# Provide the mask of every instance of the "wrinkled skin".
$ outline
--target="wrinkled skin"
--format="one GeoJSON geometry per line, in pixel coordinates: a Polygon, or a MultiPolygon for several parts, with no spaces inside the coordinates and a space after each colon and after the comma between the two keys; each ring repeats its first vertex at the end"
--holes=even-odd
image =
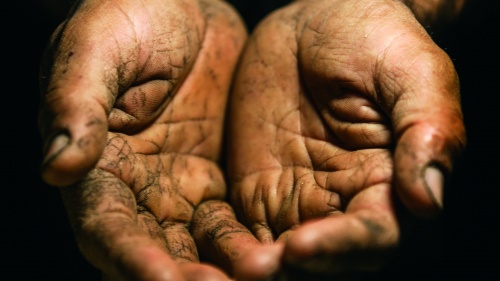
{"type": "MultiPolygon", "coordinates": [[[[352,272],[380,269],[401,242],[403,232],[411,221],[400,207],[399,198],[413,215],[429,218],[438,214],[442,206],[443,186],[465,144],[465,134],[459,96],[459,81],[451,60],[431,39],[407,7],[398,1],[380,0],[317,0],[295,2],[267,17],[251,36],[240,63],[230,104],[228,139],[228,184],[231,188],[231,202],[242,225],[238,228],[235,223],[218,233],[219,244],[211,237],[206,237],[206,248],[201,250],[213,259],[223,260],[226,267],[234,271],[239,280],[266,280],[285,276],[290,280],[304,280],[303,272],[310,278],[356,277],[352,272]],[[242,229],[246,226],[259,240],[253,240],[242,229]]],[[[199,208],[200,216],[196,215],[195,224],[205,223],[208,212],[232,221],[236,218],[229,207],[218,202],[209,202],[199,208]]],[[[196,237],[206,235],[201,229],[196,237]]]]}
{"type": "Polygon", "coordinates": [[[402,218],[396,195],[412,213],[422,217],[431,217],[440,211],[443,180],[452,170],[454,160],[465,144],[458,80],[451,61],[432,41],[408,9],[400,2],[385,0],[334,0],[298,1],[270,15],[254,33],[240,62],[227,120],[228,168],[226,172],[231,190],[231,206],[223,201],[226,189],[222,172],[217,164],[221,148],[224,108],[232,74],[245,39],[245,32],[240,20],[227,6],[214,0],[152,1],[107,1],[87,0],[75,7],[69,19],[55,32],[42,67],[42,108],[40,114],[40,129],[46,142],[42,176],[48,184],[59,186],[82,254],[110,280],[226,280],[225,274],[212,266],[198,263],[198,255],[218,265],[239,280],[264,280],[270,276],[289,279],[349,277],[352,271],[378,269],[399,243],[408,218],[402,218]]]}
{"type": "Polygon", "coordinates": [[[40,129],[46,142],[46,158],[42,167],[42,176],[47,183],[59,187],[79,246],[84,256],[101,271],[105,280],[228,280],[227,275],[215,267],[200,263],[195,243],[189,232],[194,208],[203,201],[224,199],[226,187],[219,163],[226,102],[234,69],[246,38],[246,30],[240,18],[230,6],[218,0],[138,1],[117,0],[109,1],[88,0],[77,3],[67,20],[55,31],[43,62],[41,76],[42,106],[40,113],[40,129]]]}

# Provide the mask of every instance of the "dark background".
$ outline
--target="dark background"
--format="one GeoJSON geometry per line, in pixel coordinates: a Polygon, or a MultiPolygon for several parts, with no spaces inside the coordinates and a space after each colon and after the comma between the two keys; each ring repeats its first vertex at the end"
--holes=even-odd
{"type": "MultiPolygon", "coordinates": [[[[400,255],[387,269],[372,277],[377,280],[500,280],[500,259],[497,259],[500,215],[500,186],[498,177],[499,113],[498,98],[500,85],[499,56],[500,46],[497,42],[500,32],[500,1],[472,0],[459,21],[447,30],[442,37],[436,39],[439,45],[448,52],[455,63],[462,85],[463,106],[468,134],[468,145],[461,163],[446,193],[444,214],[435,221],[419,223],[416,230],[403,247],[400,255]]],[[[38,67],[42,51],[50,35],[61,19],[55,14],[49,14],[40,2],[18,0],[17,4],[2,4],[2,27],[1,52],[2,64],[0,104],[2,111],[1,149],[2,201],[2,261],[0,267],[9,280],[99,280],[99,274],[79,255],[57,190],[44,184],[39,177],[38,168],[41,158],[41,144],[36,125],[38,102],[38,67]]],[[[260,6],[254,1],[239,0],[235,4],[247,18],[250,27],[273,5],[260,6]]]]}

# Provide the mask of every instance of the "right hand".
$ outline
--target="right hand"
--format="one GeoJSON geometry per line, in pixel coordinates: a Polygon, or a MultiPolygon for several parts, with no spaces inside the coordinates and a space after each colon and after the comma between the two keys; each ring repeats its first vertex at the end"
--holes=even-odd
{"type": "Polygon", "coordinates": [[[42,102],[39,118],[40,131],[45,142],[45,159],[42,165],[42,177],[48,184],[59,187],[80,249],[89,262],[101,271],[107,280],[193,280],[210,276],[218,280],[227,280],[227,276],[216,268],[199,264],[197,249],[189,231],[194,208],[205,200],[223,200],[226,190],[223,176],[218,165],[226,100],[234,68],[246,38],[244,25],[234,10],[220,0],[131,1],[127,0],[85,0],[77,3],[65,21],[54,32],[42,62],[41,75],[42,102]]]}

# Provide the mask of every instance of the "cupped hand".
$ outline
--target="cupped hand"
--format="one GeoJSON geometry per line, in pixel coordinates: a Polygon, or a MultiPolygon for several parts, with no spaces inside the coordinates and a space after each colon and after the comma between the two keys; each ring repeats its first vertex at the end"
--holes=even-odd
{"type": "Polygon", "coordinates": [[[59,187],[80,249],[86,258],[101,271],[106,280],[213,280],[224,280],[228,277],[218,269],[198,263],[197,249],[189,231],[194,208],[204,200],[224,198],[226,191],[224,177],[218,165],[227,97],[235,65],[246,38],[246,31],[240,18],[230,6],[218,0],[132,1],[124,0],[102,1],[78,1],[67,19],[54,33],[42,64],[41,77],[42,105],[40,113],[40,129],[46,144],[42,175],[47,183],[59,187]]]}
{"type": "MultiPolygon", "coordinates": [[[[263,280],[284,271],[292,279],[303,273],[322,277],[382,268],[400,243],[405,223],[412,223],[410,218],[399,218],[407,212],[399,208],[399,200],[416,216],[428,218],[439,214],[442,207],[443,188],[457,158],[465,145],[465,135],[459,95],[459,81],[452,62],[445,52],[436,45],[408,8],[398,1],[380,0],[313,0],[297,1],[270,15],[255,30],[241,59],[230,104],[228,140],[228,175],[232,202],[238,218],[259,240],[244,244],[236,241],[251,240],[247,233],[234,231],[213,252],[225,258],[239,280],[263,280]],[[237,254],[228,252],[231,244],[242,245],[237,254]]],[[[227,220],[235,216],[223,208],[227,220]]]]}

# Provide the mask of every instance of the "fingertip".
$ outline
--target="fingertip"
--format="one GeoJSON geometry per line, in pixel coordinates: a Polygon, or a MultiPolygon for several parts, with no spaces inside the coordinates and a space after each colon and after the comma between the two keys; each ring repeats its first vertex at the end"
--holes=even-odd
{"type": "Polygon", "coordinates": [[[234,269],[236,280],[241,281],[246,281],[271,280],[278,274],[281,267],[281,257],[285,246],[281,243],[277,243],[270,245],[265,245],[259,246],[250,251],[241,258],[236,264],[234,269]]]}
{"type": "Polygon", "coordinates": [[[443,207],[443,194],[444,178],[443,174],[439,168],[433,165],[428,165],[423,170],[423,176],[426,190],[429,197],[433,203],[437,208],[442,209],[443,207]]]}
{"type": "Polygon", "coordinates": [[[439,128],[433,124],[421,122],[413,125],[406,130],[401,136],[398,142],[395,153],[395,166],[394,173],[395,185],[398,196],[402,202],[412,214],[419,218],[426,219],[432,219],[442,214],[444,193],[447,187],[447,180],[451,174],[457,157],[460,152],[462,147],[459,143],[460,138],[450,134],[449,130],[439,128]]]}
{"type": "Polygon", "coordinates": [[[431,166],[425,166],[422,170],[417,184],[400,188],[398,190],[401,200],[412,214],[421,219],[432,219],[437,217],[442,213],[443,207],[444,176],[438,168],[431,166]]]}
{"type": "Polygon", "coordinates": [[[419,182],[409,186],[402,183],[396,185],[396,190],[400,199],[409,212],[418,218],[423,219],[431,219],[437,217],[442,211],[443,205],[438,196],[442,196],[442,187],[439,191],[437,184],[431,189],[426,183],[425,175],[435,172],[427,172],[423,171],[424,176],[416,181],[419,182]],[[435,191],[432,190],[434,187],[435,191]]]}
{"type": "Polygon", "coordinates": [[[315,228],[310,226],[314,225],[314,223],[309,223],[302,226],[302,228],[296,231],[291,235],[286,243],[283,258],[285,262],[290,264],[294,264],[311,257],[316,254],[316,250],[318,241],[321,235],[315,228]]]}
{"type": "Polygon", "coordinates": [[[49,163],[61,153],[68,145],[70,141],[70,138],[67,132],[61,132],[61,133],[52,138],[50,138],[48,142],[45,144],[44,153],[43,153],[45,156],[42,162],[42,167],[49,165],[49,163]]]}
{"type": "Polygon", "coordinates": [[[406,172],[402,172],[403,168],[399,168],[395,175],[396,183],[395,182],[397,195],[408,211],[418,218],[423,219],[431,219],[436,217],[442,212],[443,206],[444,178],[443,174],[439,169],[434,166],[423,165],[422,167],[415,165],[411,165],[406,172]]]}
{"type": "Polygon", "coordinates": [[[180,266],[183,273],[186,278],[186,281],[230,281],[231,279],[225,274],[220,270],[212,266],[205,264],[189,263],[185,263],[180,266]]]}
{"type": "Polygon", "coordinates": [[[93,168],[94,168],[104,149],[105,143],[105,133],[90,133],[75,140],[74,141],[68,132],[62,132],[53,138],[49,139],[47,147],[44,154],[45,155],[40,168],[41,177],[47,184],[58,187],[63,187],[71,185],[80,180],[93,168]]]}

